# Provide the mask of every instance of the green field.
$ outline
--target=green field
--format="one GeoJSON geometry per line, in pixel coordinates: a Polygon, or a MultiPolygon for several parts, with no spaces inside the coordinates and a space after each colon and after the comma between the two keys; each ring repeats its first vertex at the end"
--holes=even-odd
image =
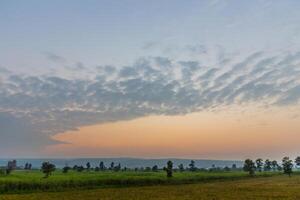
{"type": "Polygon", "coordinates": [[[294,200],[300,199],[300,175],[295,175],[290,178],[284,175],[277,175],[279,176],[265,177],[243,178],[239,180],[215,180],[211,182],[205,183],[186,184],[178,185],[141,186],[127,187],[120,187],[93,189],[77,190],[73,190],[62,192],[42,192],[23,194],[6,194],[0,195],[1,200],[70,200],[84,199],[85,200],[155,200],[188,200],[192,199],[201,200],[218,200],[224,199],[232,200],[259,199],[264,200],[271,199],[294,200]]]}
{"type": "Polygon", "coordinates": [[[119,172],[106,171],[102,172],[88,171],[81,172],[71,171],[64,175],[61,170],[57,170],[48,178],[44,178],[44,176],[39,170],[25,171],[14,171],[9,175],[4,175],[0,176],[0,200],[37,199],[47,200],[54,199],[71,200],[80,199],[95,200],[122,199],[126,200],[137,199],[145,200],[150,199],[300,199],[300,174],[297,172],[290,178],[280,172],[265,172],[257,173],[254,177],[250,177],[247,173],[240,171],[227,172],[223,171],[217,172],[175,172],[173,178],[167,178],[165,171],[153,172],[133,172],[135,171],[119,172]]]}
{"type": "MultiPolygon", "coordinates": [[[[38,170],[36,171],[15,171],[9,175],[0,177],[0,193],[18,193],[27,192],[50,191],[64,191],[70,189],[87,189],[105,187],[120,187],[135,186],[164,185],[195,183],[206,182],[220,180],[234,180],[246,178],[249,178],[247,173],[243,172],[178,172],[174,173],[174,177],[168,179],[164,171],[156,172],[113,172],[109,171],[103,172],[96,172],[92,171],[78,172],[70,171],[69,173],[65,174],[60,171],[57,171],[48,178],[43,178],[43,174],[38,170]]],[[[270,172],[268,173],[261,173],[256,176],[269,176],[277,174],[270,172]]]]}

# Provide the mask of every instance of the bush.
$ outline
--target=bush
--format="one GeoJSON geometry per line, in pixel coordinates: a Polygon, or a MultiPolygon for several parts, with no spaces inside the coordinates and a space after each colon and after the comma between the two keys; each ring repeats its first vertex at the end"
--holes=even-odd
{"type": "Polygon", "coordinates": [[[4,169],[0,169],[0,176],[6,175],[5,174],[5,170],[4,169]]]}
{"type": "Polygon", "coordinates": [[[55,171],[56,167],[55,165],[50,163],[51,162],[44,162],[43,164],[42,162],[42,166],[41,169],[44,174],[45,174],[45,178],[48,178],[52,173],[53,172],[55,171]]]}
{"type": "Polygon", "coordinates": [[[64,167],[62,172],[64,173],[68,173],[68,172],[71,168],[67,166],[64,167]]]}

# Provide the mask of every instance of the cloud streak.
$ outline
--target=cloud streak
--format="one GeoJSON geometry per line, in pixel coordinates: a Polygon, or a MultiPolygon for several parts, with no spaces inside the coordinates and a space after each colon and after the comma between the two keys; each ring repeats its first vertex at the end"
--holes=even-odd
{"type": "Polygon", "coordinates": [[[53,53],[49,52],[45,52],[43,53],[48,60],[53,62],[62,64],[66,63],[66,59],[63,57],[53,53]]]}

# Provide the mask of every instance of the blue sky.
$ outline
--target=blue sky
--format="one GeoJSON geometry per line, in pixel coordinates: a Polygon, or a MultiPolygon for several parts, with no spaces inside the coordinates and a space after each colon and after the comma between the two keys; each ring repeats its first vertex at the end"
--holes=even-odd
{"type": "Polygon", "coordinates": [[[197,44],[211,46],[220,46],[231,51],[247,51],[259,48],[270,49],[294,48],[299,46],[299,1],[218,1],[214,0],[200,1],[135,1],[131,0],[117,1],[42,1],[9,1],[1,0],[0,7],[1,45],[0,49],[2,65],[10,68],[29,67],[42,68],[49,65],[43,57],[43,52],[51,52],[75,61],[80,61],[89,65],[130,63],[139,56],[163,54],[160,47],[144,49],[149,44],[155,44],[169,46],[178,46],[193,45],[197,44]]]}
{"type": "MultiPolygon", "coordinates": [[[[267,0],[240,1],[230,0],[210,0],[184,1],[178,0],[148,1],[126,0],[121,1],[89,0],[53,0],[49,1],[29,0],[25,1],[9,0],[0,0],[0,125],[5,126],[0,135],[0,140],[5,141],[5,145],[0,146],[0,152],[9,152],[9,146],[19,146],[19,152],[29,155],[45,146],[60,143],[52,139],[53,135],[85,126],[116,121],[134,119],[152,115],[180,115],[238,105],[243,113],[243,104],[259,104],[265,108],[299,106],[300,94],[300,52],[300,2],[296,0],[275,1],[267,0]]],[[[296,118],[295,113],[289,113],[296,118]]],[[[10,155],[19,154],[15,152],[10,155]]]]}

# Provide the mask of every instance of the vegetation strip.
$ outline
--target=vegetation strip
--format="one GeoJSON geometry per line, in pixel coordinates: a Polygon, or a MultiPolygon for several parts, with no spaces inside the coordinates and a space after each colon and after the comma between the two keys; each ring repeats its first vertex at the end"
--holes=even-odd
{"type": "MultiPolygon", "coordinates": [[[[141,186],[154,185],[170,185],[205,182],[233,180],[245,179],[249,177],[245,172],[222,172],[218,173],[200,172],[194,172],[174,173],[174,178],[166,178],[164,172],[159,172],[155,173],[151,172],[138,173],[132,172],[119,172],[114,174],[112,173],[101,172],[97,174],[93,172],[86,172],[81,174],[75,178],[71,173],[66,175],[56,171],[55,176],[45,179],[36,177],[37,172],[28,173],[20,172],[16,172],[11,175],[12,176],[0,181],[0,193],[16,193],[42,191],[62,191],[66,189],[88,188],[111,187],[141,186]],[[31,177],[31,175],[35,175],[35,177],[31,177]],[[23,178],[27,176],[29,178],[23,178]],[[20,175],[18,179],[18,175],[20,175]]],[[[274,175],[278,173],[262,173],[257,176],[265,177],[274,175]]]]}
{"type": "MultiPolygon", "coordinates": [[[[25,168],[17,168],[17,161],[9,161],[5,170],[0,170],[0,193],[16,193],[42,191],[62,191],[66,189],[112,187],[140,186],[157,185],[174,185],[192,183],[208,182],[218,180],[222,181],[229,180],[236,180],[256,176],[265,177],[283,173],[291,175],[293,171],[293,162],[288,157],[284,157],[282,161],[282,167],[275,161],[266,160],[264,166],[260,158],[255,161],[248,159],[245,160],[243,168],[237,168],[234,164],[231,168],[227,167],[222,168],[213,166],[208,169],[200,169],[195,166],[193,159],[187,168],[181,165],[174,169],[172,161],[168,161],[166,167],[160,169],[156,166],[139,169],[134,169],[122,168],[120,162],[117,166],[112,163],[107,169],[102,162],[94,169],[88,161],[86,168],[82,166],[76,166],[70,167],[66,166],[62,169],[57,170],[55,165],[49,162],[43,162],[40,170],[35,170],[31,168],[31,164],[26,163],[25,168]]],[[[300,159],[298,156],[295,160],[296,167],[300,165],[300,159]]]]}

